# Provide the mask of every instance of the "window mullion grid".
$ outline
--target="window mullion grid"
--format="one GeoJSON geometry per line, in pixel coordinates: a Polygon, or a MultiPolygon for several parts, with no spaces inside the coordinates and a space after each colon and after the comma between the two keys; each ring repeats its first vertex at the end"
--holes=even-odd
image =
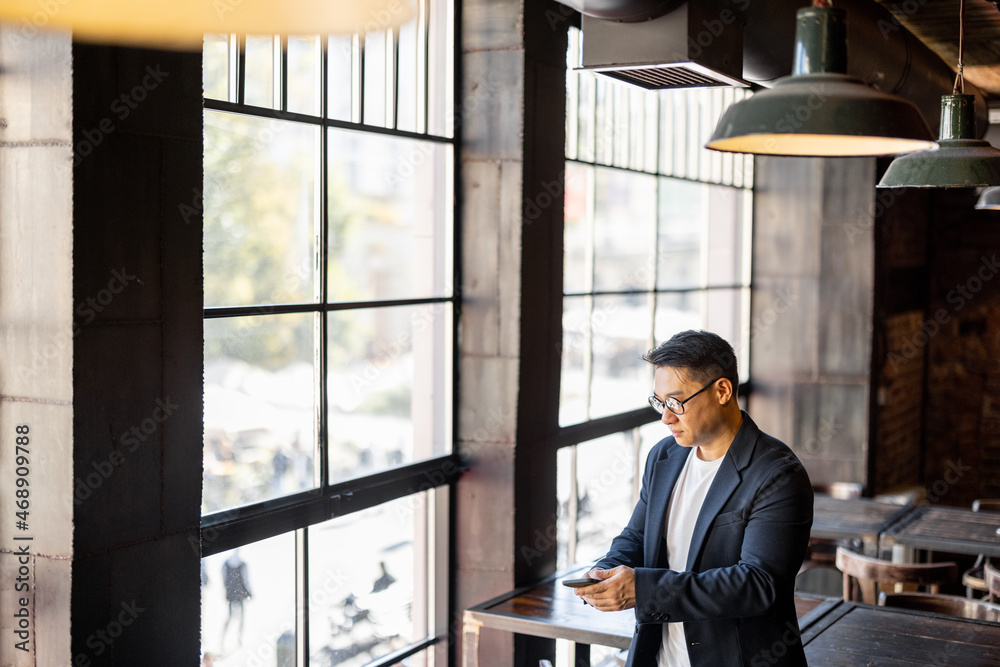
{"type": "Polygon", "coordinates": [[[591,419],[591,405],[593,376],[593,321],[594,299],[593,292],[595,288],[596,258],[596,167],[591,167],[587,172],[587,196],[586,211],[587,243],[586,256],[588,264],[585,274],[588,282],[584,289],[590,293],[585,299],[587,321],[584,352],[583,356],[584,362],[585,392],[584,390],[585,414],[587,419],[591,419]]]}
{"type": "Polygon", "coordinates": [[[386,126],[398,130],[399,120],[399,74],[400,52],[400,28],[387,31],[391,38],[387,47],[389,52],[387,60],[389,72],[388,93],[391,104],[387,106],[386,112],[387,116],[391,113],[391,123],[386,119],[386,126]]]}
{"type": "Polygon", "coordinates": [[[310,641],[309,630],[309,574],[308,551],[308,528],[300,528],[295,531],[295,540],[296,624],[295,640],[296,652],[296,664],[300,667],[309,667],[309,645],[310,641]]]}
{"type": "MultiPolygon", "coordinates": [[[[319,240],[317,245],[318,261],[318,288],[316,292],[318,300],[322,306],[318,316],[318,398],[320,487],[325,496],[329,483],[329,471],[327,375],[328,351],[327,337],[328,267],[329,202],[328,189],[328,156],[329,144],[328,137],[329,129],[324,125],[320,125],[320,143],[318,171],[319,175],[319,240]]],[[[321,61],[320,99],[321,110],[320,117],[326,121],[328,114],[328,38],[324,35],[321,39],[322,56],[321,61]]]]}
{"type": "Polygon", "coordinates": [[[288,36],[276,36],[274,39],[273,51],[274,59],[274,81],[273,85],[274,93],[274,99],[273,103],[276,108],[283,112],[287,111],[288,91],[288,36]]]}
{"type": "Polygon", "coordinates": [[[429,0],[418,0],[418,19],[416,40],[417,64],[416,68],[417,78],[415,89],[417,91],[416,110],[417,115],[415,129],[429,134],[429,32],[428,9],[429,0]]]}
{"type": "Polygon", "coordinates": [[[238,105],[245,105],[246,77],[246,35],[237,35],[238,48],[237,55],[237,70],[236,101],[238,105]]]}
{"type": "Polygon", "coordinates": [[[572,445],[570,449],[570,469],[569,474],[570,486],[567,512],[569,521],[567,540],[567,563],[572,564],[577,562],[576,555],[577,550],[578,534],[579,492],[578,467],[578,445],[572,445]]]}

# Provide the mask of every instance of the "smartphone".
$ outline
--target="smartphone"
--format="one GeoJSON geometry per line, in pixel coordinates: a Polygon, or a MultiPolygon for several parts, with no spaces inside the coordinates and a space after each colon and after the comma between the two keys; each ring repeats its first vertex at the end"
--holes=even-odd
{"type": "Polygon", "coordinates": [[[567,587],[576,588],[588,586],[597,583],[602,580],[590,577],[583,577],[585,578],[567,579],[562,581],[562,584],[567,587]]]}

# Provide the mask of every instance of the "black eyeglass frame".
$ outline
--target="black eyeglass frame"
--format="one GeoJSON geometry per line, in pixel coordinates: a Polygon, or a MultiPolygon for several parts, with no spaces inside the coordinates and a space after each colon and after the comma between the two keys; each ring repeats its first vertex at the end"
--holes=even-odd
{"type": "Polygon", "coordinates": [[[715,384],[719,380],[725,376],[719,376],[690,396],[682,401],[678,401],[675,397],[668,397],[665,401],[660,401],[655,395],[650,395],[648,398],[649,405],[657,412],[662,415],[664,407],[668,408],[674,415],[682,415],[685,410],[685,404],[715,384]],[[675,408],[672,404],[676,404],[675,408]]]}

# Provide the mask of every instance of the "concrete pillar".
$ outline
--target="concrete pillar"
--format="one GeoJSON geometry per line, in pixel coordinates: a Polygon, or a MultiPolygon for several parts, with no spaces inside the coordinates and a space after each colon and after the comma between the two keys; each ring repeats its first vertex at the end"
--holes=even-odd
{"type": "Polygon", "coordinates": [[[753,387],[749,410],[761,428],[789,444],[805,464],[813,483],[868,482],[869,378],[871,362],[874,280],[874,158],[837,159],[764,157],[756,159],[755,176],[752,309],[751,314],[751,375],[753,387]]]}
{"type": "MultiPolygon", "coordinates": [[[[562,274],[561,267],[565,105],[565,58],[569,11],[554,2],[523,4],[515,1],[469,0],[462,3],[462,73],[459,89],[460,114],[458,120],[462,150],[460,170],[462,257],[459,425],[457,448],[471,467],[456,488],[455,595],[458,617],[453,620],[452,638],[460,639],[460,610],[551,573],[555,566],[555,451],[544,441],[557,427],[562,274]],[[523,212],[528,201],[536,204],[546,198],[541,214],[527,221],[523,212]]],[[[480,640],[480,652],[493,664],[535,664],[552,646],[485,629],[480,640]]]]}
{"type": "Polygon", "coordinates": [[[70,663],[70,587],[73,552],[73,509],[72,504],[74,389],[72,383],[74,325],[72,288],[71,45],[68,34],[46,34],[16,24],[0,27],[0,333],[0,599],[0,664],[15,666],[61,667],[70,663]]]}
{"type": "Polygon", "coordinates": [[[203,407],[202,296],[202,231],[199,194],[202,182],[202,113],[201,54],[79,45],[73,47],[73,135],[75,152],[73,214],[73,296],[78,332],[73,345],[74,473],[79,491],[76,495],[72,605],[72,664],[117,665],[161,664],[196,665],[200,647],[200,564],[199,542],[203,407]]]}

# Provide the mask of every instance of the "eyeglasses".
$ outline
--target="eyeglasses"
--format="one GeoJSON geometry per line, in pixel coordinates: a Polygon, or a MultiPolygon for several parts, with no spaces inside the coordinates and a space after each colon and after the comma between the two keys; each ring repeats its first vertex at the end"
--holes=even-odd
{"type": "Polygon", "coordinates": [[[654,395],[649,396],[648,401],[652,408],[662,415],[665,407],[677,416],[683,414],[685,410],[684,405],[695,397],[703,392],[724,376],[720,376],[710,382],[682,402],[673,397],[669,397],[665,400],[661,401],[654,395]]]}

